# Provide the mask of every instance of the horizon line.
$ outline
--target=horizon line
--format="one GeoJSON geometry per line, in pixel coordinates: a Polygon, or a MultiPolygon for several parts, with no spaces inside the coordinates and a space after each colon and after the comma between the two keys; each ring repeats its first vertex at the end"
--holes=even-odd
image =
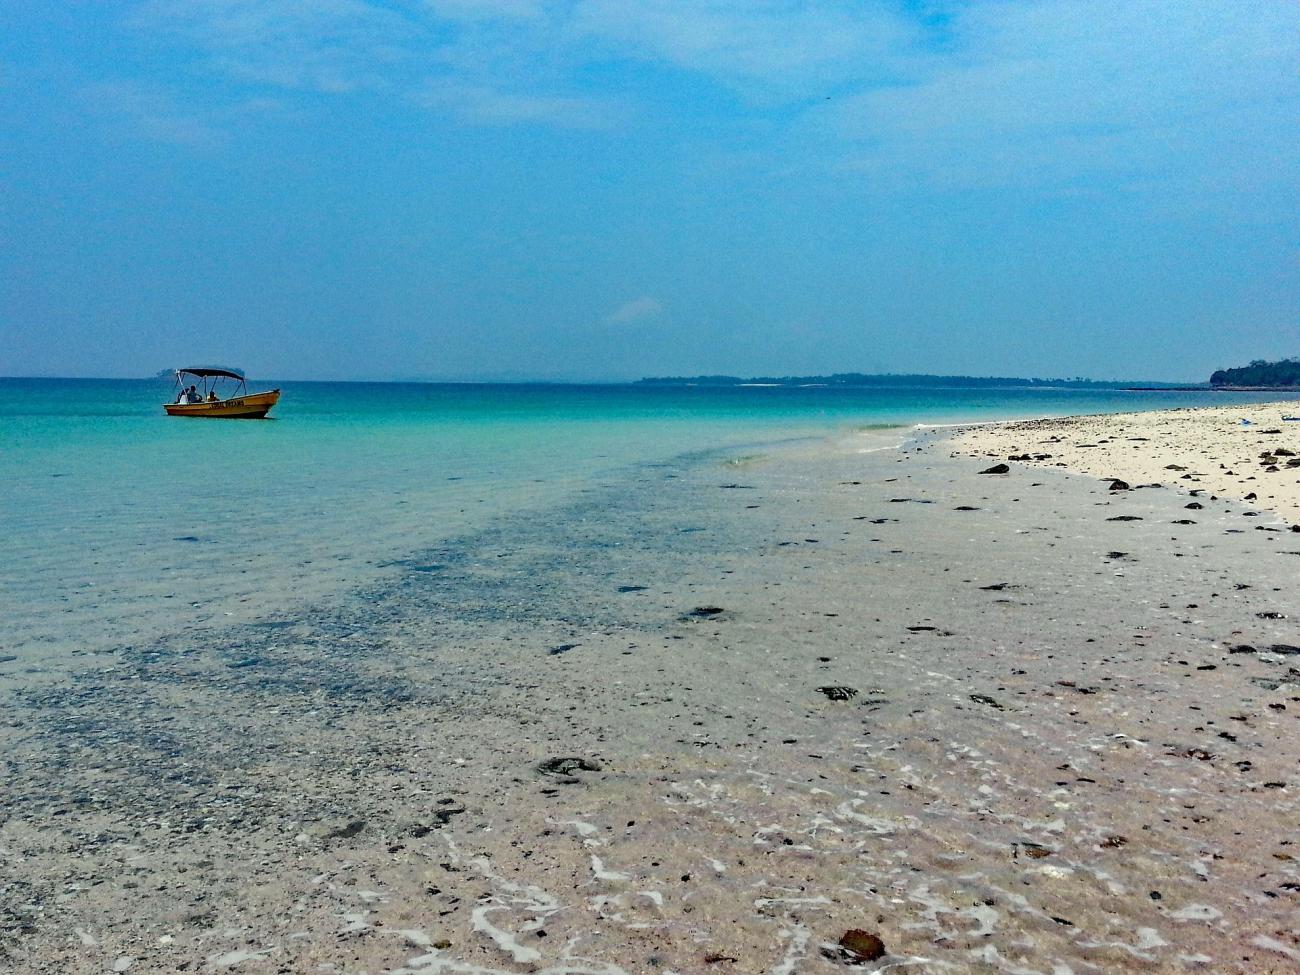
{"type": "MultiPolygon", "coordinates": [[[[634,385],[649,381],[664,383],[692,384],[694,380],[717,378],[750,382],[773,379],[790,380],[828,379],[836,375],[857,375],[869,378],[904,378],[994,380],[1010,380],[1039,383],[1095,383],[1134,386],[1152,384],[1197,387],[1210,385],[1209,380],[1166,379],[1100,379],[1091,377],[983,375],[948,373],[894,372],[852,373],[842,372],[827,374],[744,376],[721,373],[700,374],[689,376],[645,375],[635,378],[617,378],[595,379],[540,377],[493,378],[489,376],[464,378],[416,377],[297,378],[268,376],[265,380],[299,383],[335,383],[413,385],[556,385],[591,386],[634,385]]],[[[166,374],[117,376],[70,375],[0,375],[0,380],[101,381],[147,382],[171,379],[170,369],[166,374]]]]}

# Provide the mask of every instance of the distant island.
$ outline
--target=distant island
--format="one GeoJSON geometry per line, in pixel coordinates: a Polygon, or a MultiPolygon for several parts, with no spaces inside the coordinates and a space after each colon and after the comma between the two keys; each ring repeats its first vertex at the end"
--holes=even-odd
{"type": "Polygon", "coordinates": [[[649,377],[636,381],[641,385],[678,386],[767,386],[790,387],[824,386],[831,387],[902,387],[981,388],[1030,387],[1097,389],[1202,389],[1206,387],[1182,383],[1092,380],[1079,377],[1070,379],[1058,378],[985,377],[918,374],[876,374],[842,373],[820,376],[754,377],[749,378],[721,375],[686,377],[649,377]]]}
{"type": "Polygon", "coordinates": [[[1210,378],[1210,383],[1214,387],[1252,388],[1259,389],[1293,388],[1300,384],[1300,359],[1288,358],[1273,362],[1262,360],[1254,360],[1248,366],[1218,370],[1210,378]]]}

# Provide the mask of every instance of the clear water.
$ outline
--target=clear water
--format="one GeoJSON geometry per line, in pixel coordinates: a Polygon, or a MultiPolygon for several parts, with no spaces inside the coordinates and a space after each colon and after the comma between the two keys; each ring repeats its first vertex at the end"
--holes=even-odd
{"type": "Polygon", "coordinates": [[[541,518],[554,503],[644,463],[677,463],[707,450],[713,463],[793,437],[898,439],[898,428],[914,424],[1204,405],[1269,398],[1254,394],[999,389],[653,388],[618,386],[287,383],[273,421],[224,422],[166,417],[159,405],[170,397],[170,382],[0,379],[0,651],[38,657],[141,641],[196,624],[275,616],[387,571],[399,562],[504,515],[533,511],[541,518]]]}

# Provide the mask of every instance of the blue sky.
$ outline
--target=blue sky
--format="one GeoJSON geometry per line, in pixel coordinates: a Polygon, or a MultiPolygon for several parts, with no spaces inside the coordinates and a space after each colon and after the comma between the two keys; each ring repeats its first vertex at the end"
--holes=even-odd
{"type": "Polygon", "coordinates": [[[30,0],[0,7],[0,374],[137,376],[191,361],[225,361],[274,378],[626,378],[649,374],[880,371],[1203,379],[1217,366],[1300,353],[1300,5],[1284,0],[885,2],[826,0],[171,0],[30,0]]]}

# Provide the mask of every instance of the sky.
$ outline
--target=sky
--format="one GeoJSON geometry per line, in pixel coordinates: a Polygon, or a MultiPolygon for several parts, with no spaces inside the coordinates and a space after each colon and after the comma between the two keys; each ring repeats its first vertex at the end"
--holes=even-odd
{"type": "Polygon", "coordinates": [[[254,377],[610,380],[678,374],[790,375],[846,371],[1205,380],[1214,368],[1300,353],[1300,4],[1289,0],[953,0],[97,0],[26,0],[0,6],[0,375],[141,376],[195,362],[236,364],[254,377]]]}

